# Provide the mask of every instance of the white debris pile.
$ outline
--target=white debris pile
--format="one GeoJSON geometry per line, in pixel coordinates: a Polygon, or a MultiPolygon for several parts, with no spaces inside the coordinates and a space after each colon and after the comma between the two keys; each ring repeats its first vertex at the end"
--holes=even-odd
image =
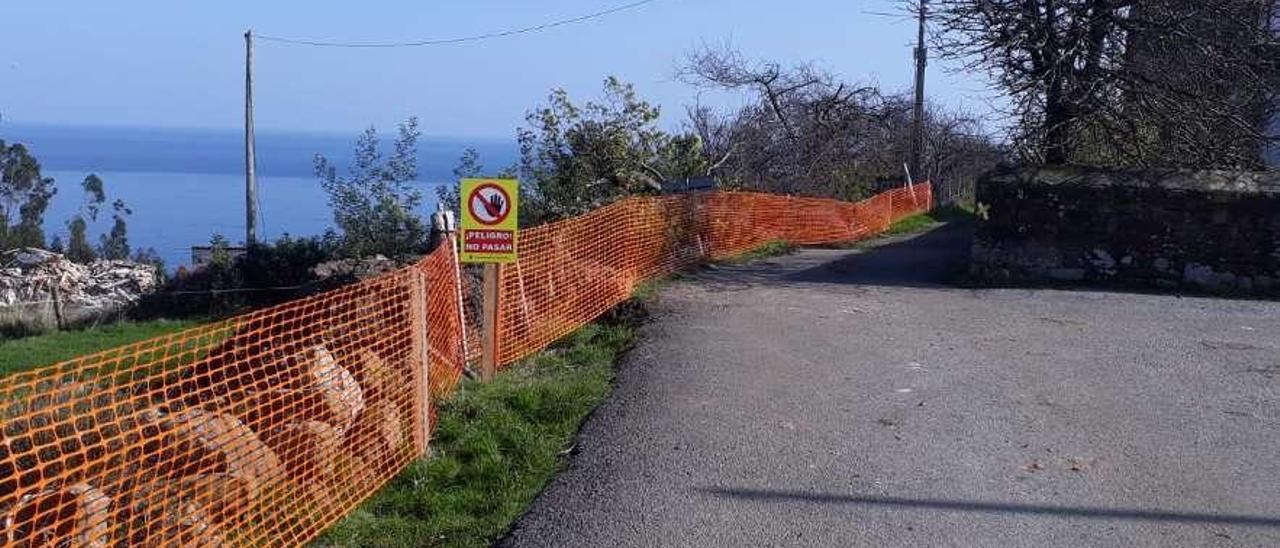
{"type": "Polygon", "coordinates": [[[128,261],[110,260],[98,260],[86,265],[75,263],[60,254],[35,248],[21,248],[0,253],[0,305],[10,305],[53,301],[56,297],[62,305],[94,309],[115,309],[135,303],[144,295],[155,291],[159,285],[154,266],[128,261]]]}
{"type": "Polygon", "coordinates": [[[400,266],[397,262],[382,255],[378,255],[357,259],[343,259],[324,262],[312,267],[311,272],[317,279],[322,281],[335,278],[340,279],[361,280],[377,276],[395,270],[400,266]]]}

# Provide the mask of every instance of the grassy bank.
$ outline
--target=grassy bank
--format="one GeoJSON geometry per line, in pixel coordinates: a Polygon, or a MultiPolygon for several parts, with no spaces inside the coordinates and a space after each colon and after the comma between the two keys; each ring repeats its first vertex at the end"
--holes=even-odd
{"type": "Polygon", "coordinates": [[[487,546],[503,534],[557,472],[582,422],[609,393],[616,359],[634,343],[636,321],[628,319],[587,325],[547,351],[503,371],[491,382],[465,381],[453,397],[439,404],[438,427],[431,442],[432,455],[415,463],[318,540],[316,546],[487,546]]]}
{"type": "Polygon", "coordinates": [[[781,240],[772,240],[756,248],[750,250],[738,255],[724,259],[713,261],[713,264],[742,264],[761,259],[789,254],[795,251],[796,247],[788,242],[781,240]]]}
{"type": "MultiPolygon", "coordinates": [[[[439,403],[438,425],[431,442],[431,456],[416,462],[317,541],[317,546],[486,546],[503,534],[558,470],[582,422],[609,393],[616,359],[634,343],[635,329],[645,310],[637,299],[623,305],[597,323],[585,326],[544,352],[502,371],[492,382],[464,381],[452,398],[439,403]]],[[[0,342],[0,375],[26,370],[195,326],[197,321],[159,320],[48,334],[0,342]]],[[[643,292],[651,295],[658,284],[647,284],[643,292]]]]}
{"type": "Polygon", "coordinates": [[[973,217],[973,213],[958,206],[942,206],[932,211],[903,218],[893,223],[882,235],[897,235],[918,232],[939,223],[958,221],[969,219],[973,217]]]}
{"type": "Polygon", "coordinates": [[[0,341],[0,375],[9,374],[71,359],[76,357],[151,338],[198,325],[197,320],[156,320],[145,322],[126,322],[79,330],[55,332],[18,339],[0,341]]]}

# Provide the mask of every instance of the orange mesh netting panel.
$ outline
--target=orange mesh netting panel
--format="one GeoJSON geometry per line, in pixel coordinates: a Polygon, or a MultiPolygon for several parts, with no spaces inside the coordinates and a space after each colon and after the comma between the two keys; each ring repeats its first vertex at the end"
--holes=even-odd
{"type": "Polygon", "coordinates": [[[520,260],[503,268],[500,283],[499,313],[500,341],[498,363],[507,364],[519,359],[591,321],[628,296],[636,283],[698,260],[704,254],[698,247],[710,245],[699,224],[698,204],[684,197],[660,197],[656,198],[628,198],[581,216],[522,231],[518,241],[520,260]]]}
{"type": "Polygon", "coordinates": [[[467,314],[462,304],[470,290],[464,286],[460,273],[456,249],[451,246],[440,246],[436,251],[422,260],[416,267],[422,269],[426,285],[427,335],[430,365],[428,378],[433,398],[447,396],[461,379],[466,365],[468,348],[464,343],[468,337],[475,337],[476,330],[467,326],[467,314]]]}
{"type": "Polygon", "coordinates": [[[584,215],[521,231],[517,262],[503,267],[500,283],[498,330],[498,364],[510,364],[541,349],[592,320],[629,297],[637,284],[705,259],[717,259],[737,255],[778,239],[799,245],[849,241],[880,232],[902,217],[932,208],[931,185],[924,183],[891,190],[858,203],[745,192],[715,192],[672,196],[627,198],[584,215]]]}
{"type": "MultiPolygon", "coordinates": [[[[413,267],[336,290],[224,321],[0,379],[3,419],[0,447],[0,536],[8,546],[59,546],[290,545],[304,543],[335,521],[424,450],[426,441],[426,386],[421,359],[425,354],[413,327],[427,323],[426,309],[456,319],[456,309],[422,297],[422,278],[413,267]]],[[[437,370],[457,369],[457,356],[445,356],[437,370]]],[[[430,258],[418,267],[433,275],[437,264],[430,258]]]]}
{"type": "MultiPolygon", "coordinates": [[[[446,245],[409,267],[333,291],[192,329],[0,379],[0,543],[15,546],[74,546],[299,545],[315,537],[425,451],[432,422],[433,399],[450,393],[479,352],[476,285],[470,272],[459,269],[455,247],[446,245]]],[[[777,239],[802,244],[851,240],[881,231],[894,220],[932,206],[929,184],[885,192],[855,205],[831,200],[731,192],[626,199],[585,215],[524,231],[520,237],[520,261],[501,270],[498,362],[509,365],[591,321],[631,295],[635,285],[707,259],[736,255],[777,239]]]]}

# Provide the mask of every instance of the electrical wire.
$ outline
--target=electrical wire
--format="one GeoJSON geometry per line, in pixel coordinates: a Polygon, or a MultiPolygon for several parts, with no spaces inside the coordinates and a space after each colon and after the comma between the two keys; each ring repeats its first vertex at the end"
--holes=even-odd
{"type": "Polygon", "coordinates": [[[639,0],[601,11],[526,27],[459,37],[402,42],[346,42],[299,39],[262,35],[254,33],[253,36],[262,40],[288,44],[324,47],[360,48],[380,48],[417,47],[456,44],[504,37],[541,31],[557,27],[576,23],[639,7],[657,0],[639,0]]]}

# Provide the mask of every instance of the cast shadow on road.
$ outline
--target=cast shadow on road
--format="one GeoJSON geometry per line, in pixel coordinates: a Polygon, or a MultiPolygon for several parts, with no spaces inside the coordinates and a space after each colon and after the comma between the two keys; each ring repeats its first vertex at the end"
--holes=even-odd
{"type": "Polygon", "coordinates": [[[877,286],[958,290],[979,293],[985,290],[1022,290],[1031,291],[1045,289],[1099,294],[1114,293],[1161,296],[1272,300],[1274,297],[1204,291],[1189,287],[1170,289],[1091,281],[1022,283],[1005,285],[991,285],[969,278],[968,270],[975,224],[971,221],[957,221],[937,226],[920,234],[888,237],[862,242],[852,248],[811,248],[792,256],[760,260],[744,264],[703,269],[695,275],[697,279],[711,283],[714,289],[733,291],[760,285],[778,287],[798,287],[804,284],[833,284],[853,286],[877,286]]]}
{"type": "Polygon", "coordinates": [[[882,242],[865,242],[862,247],[847,249],[820,249],[783,258],[765,259],[745,264],[704,269],[696,274],[697,279],[730,288],[757,285],[785,286],[814,283],[914,287],[943,287],[958,279],[967,267],[973,226],[970,222],[957,222],[939,226],[921,234],[904,237],[892,237],[882,242]]]}
{"type": "Polygon", "coordinates": [[[1226,514],[1137,509],[1059,506],[956,500],[813,493],[785,490],[703,487],[694,490],[712,496],[773,503],[802,502],[845,505],[875,506],[932,510],[1099,519],[1112,519],[1163,522],[1218,524],[1266,527],[1280,527],[1280,517],[1256,515],[1226,514]]]}
{"type": "Polygon", "coordinates": [[[790,282],[831,283],[916,287],[935,287],[952,284],[967,270],[974,226],[971,222],[953,222],[904,239],[891,239],[888,243],[874,244],[864,249],[854,250],[832,261],[787,274],[783,278],[790,282]]]}

